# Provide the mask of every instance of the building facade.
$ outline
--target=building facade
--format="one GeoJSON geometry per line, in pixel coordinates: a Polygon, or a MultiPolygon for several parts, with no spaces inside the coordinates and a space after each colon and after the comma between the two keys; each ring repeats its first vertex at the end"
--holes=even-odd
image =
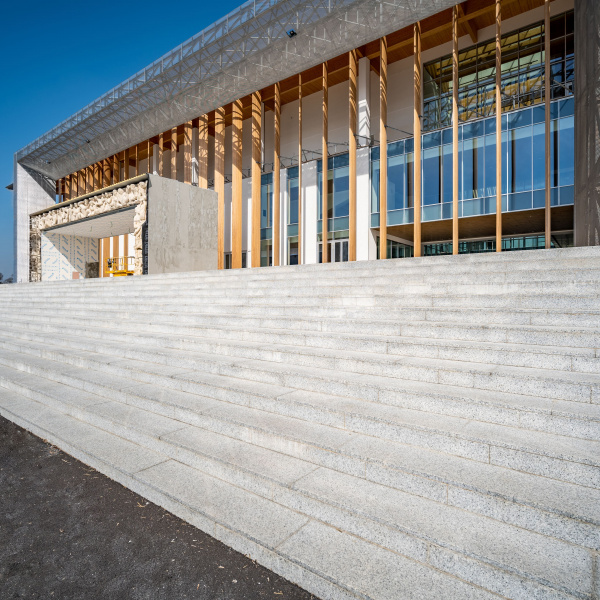
{"type": "MultiPolygon", "coordinates": [[[[218,267],[234,268],[600,244],[600,169],[598,165],[599,4],[591,0],[469,0],[458,5],[440,0],[423,1],[412,7],[375,1],[328,3],[298,1],[249,2],[16,154],[14,192],[17,281],[29,278],[29,216],[55,202],[69,204],[146,172],[215,191],[218,199],[218,267]]],[[[100,263],[128,246],[99,237],[100,263]]]]}

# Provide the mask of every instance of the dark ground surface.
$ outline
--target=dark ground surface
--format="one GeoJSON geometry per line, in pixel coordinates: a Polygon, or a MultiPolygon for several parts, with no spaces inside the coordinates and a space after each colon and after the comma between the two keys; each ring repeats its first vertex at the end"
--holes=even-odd
{"type": "Polygon", "coordinates": [[[0,417],[0,599],[153,599],[204,599],[250,600],[257,599],[314,600],[313,596],[183,521],[19,427],[0,417]]]}

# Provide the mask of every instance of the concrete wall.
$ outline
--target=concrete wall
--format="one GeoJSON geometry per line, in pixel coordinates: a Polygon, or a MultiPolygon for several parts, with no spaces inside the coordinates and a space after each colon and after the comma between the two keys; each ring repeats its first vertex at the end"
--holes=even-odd
{"type": "Polygon", "coordinates": [[[93,238],[48,232],[42,232],[41,241],[42,281],[52,281],[73,279],[73,272],[79,273],[79,278],[85,278],[85,272],[86,262],[98,262],[98,240],[93,238]]]}
{"type": "Polygon", "coordinates": [[[14,219],[14,274],[16,282],[28,282],[29,276],[30,232],[29,222],[31,213],[47,208],[55,203],[55,184],[37,173],[19,164],[15,157],[14,164],[14,186],[13,197],[14,219]]]}
{"type": "Polygon", "coordinates": [[[215,192],[150,174],[148,189],[148,274],[209,270],[217,268],[217,196],[215,192]]]}
{"type": "Polygon", "coordinates": [[[596,0],[579,0],[575,6],[575,179],[575,245],[579,246],[600,245],[600,62],[600,3],[596,0]]]}

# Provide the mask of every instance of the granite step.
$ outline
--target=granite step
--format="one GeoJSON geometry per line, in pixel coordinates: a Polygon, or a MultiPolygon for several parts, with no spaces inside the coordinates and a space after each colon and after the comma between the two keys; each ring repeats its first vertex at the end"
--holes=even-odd
{"type": "MultiPolygon", "coordinates": [[[[493,463],[591,487],[600,487],[600,446],[598,442],[445,416],[363,402],[359,409],[345,398],[334,398],[327,394],[307,394],[290,387],[272,385],[212,374],[198,373],[191,369],[132,360],[117,360],[113,357],[93,353],[50,351],[38,348],[40,358],[20,353],[35,348],[30,345],[0,352],[0,364],[92,392],[107,394],[116,393],[113,381],[122,388],[132,381],[157,385],[232,403],[219,409],[219,422],[209,421],[216,432],[239,436],[255,435],[265,439],[277,452],[303,441],[302,435],[309,433],[317,444],[325,443],[320,438],[326,426],[427,448],[484,463],[493,463]],[[336,408],[342,414],[332,423],[336,408]],[[324,425],[319,422],[320,415],[324,415],[324,425]]],[[[329,453],[339,447],[336,443],[323,449],[329,453]]]]}
{"type": "MultiPolygon", "coordinates": [[[[270,456],[270,479],[247,470],[244,478],[226,457],[258,452],[264,459],[264,451],[223,436],[207,438],[201,429],[183,427],[180,421],[148,414],[143,410],[88,395],[77,399],[77,407],[70,409],[64,398],[72,397],[59,388],[47,392],[47,382],[40,381],[37,386],[54,397],[53,409],[72,417],[74,412],[79,420],[109,433],[130,439],[154,453],[184,464],[187,468],[177,467],[191,478],[229,483],[233,478],[237,487],[233,490],[221,483],[239,501],[256,502],[256,495],[270,504],[254,508],[254,520],[259,513],[267,526],[269,511],[273,509],[276,521],[290,534],[299,529],[298,520],[316,520],[411,559],[427,563],[432,544],[450,562],[475,561],[480,575],[484,572],[488,579],[487,589],[516,593],[525,585],[533,592],[546,587],[558,593],[575,594],[585,591],[582,575],[590,568],[591,554],[586,550],[548,536],[532,532],[440,502],[406,493],[358,477],[299,461],[285,463],[270,456]],[[221,469],[214,469],[214,461],[206,460],[207,451],[222,457],[221,469]],[[344,491],[342,502],[335,492],[344,491]]],[[[588,527],[587,541],[598,539],[597,526],[588,527]]],[[[176,497],[180,499],[190,493],[189,487],[181,486],[176,497]]],[[[203,508],[213,500],[210,495],[200,499],[203,508]]],[[[30,381],[21,386],[25,392],[37,383],[30,381]]],[[[154,467],[142,470],[144,479],[154,467]]],[[[168,462],[158,463],[157,468],[163,468],[168,462]]],[[[580,535],[586,530],[580,527],[580,535]]]]}

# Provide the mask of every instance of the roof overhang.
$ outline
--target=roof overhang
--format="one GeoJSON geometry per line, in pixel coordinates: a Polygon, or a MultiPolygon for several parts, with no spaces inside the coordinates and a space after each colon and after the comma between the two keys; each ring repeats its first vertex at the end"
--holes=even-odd
{"type": "Polygon", "coordinates": [[[454,0],[250,0],[84,108],[19,151],[16,156],[19,162],[53,179],[58,179],[169,129],[329,59],[437,13],[454,5],[454,0]],[[290,39],[286,33],[292,27],[298,34],[290,39]]]}

